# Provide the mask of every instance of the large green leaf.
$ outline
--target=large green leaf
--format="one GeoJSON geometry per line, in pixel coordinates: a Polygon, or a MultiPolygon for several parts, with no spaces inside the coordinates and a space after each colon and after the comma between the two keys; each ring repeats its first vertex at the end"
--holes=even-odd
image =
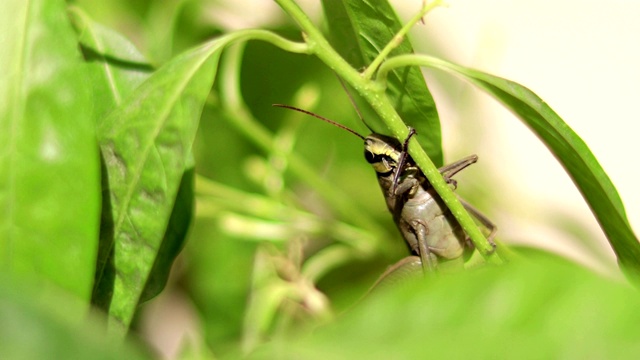
{"type": "Polygon", "coordinates": [[[640,278],[640,244],[628,222],[623,204],[613,184],[586,144],[543,100],[530,90],[518,83],[435,59],[424,57],[426,66],[431,66],[461,75],[493,96],[514,113],[533,130],[551,151],[566,170],[587,202],[607,237],[623,268],[631,271],[636,279],[640,278]]]}
{"type": "MultiPolygon", "coordinates": [[[[90,65],[91,81],[97,101],[96,111],[100,120],[122,102],[145,80],[150,76],[151,69],[146,60],[128,40],[121,35],[93,21],[80,8],[71,8],[70,13],[77,32],[85,58],[90,65]]],[[[164,287],[174,260],[182,248],[190,222],[192,214],[193,190],[193,165],[184,173],[168,226],[140,301],[145,301],[157,295],[164,287]]],[[[99,255],[100,260],[108,259],[113,237],[113,224],[110,217],[111,205],[109,201],[103,201],[104,222],[101,227],[101,239],[99,255]]],[[[109,292],[113,282],[113,277],[106,277],[110,280],[99,283],[100,287],[95,287],[94,302],[103,308],[107,308],[109,298],[104,291],[109,292]]],[[[101,261],[100,268],[104,265],[101,261]]]]}
{"type": "MultiPolygon", "coordinates": [[[[323,6],[328,23],[331,37],[335,49],[356,69],[362,69],[367,66],[394,37],[403,26],[393,9],[386,0],[363,1],[359,0],[323,0],[323,6]]],[[[395,70],[389,75],[387,85],[387,94],[392,101],[397,112],[406,123],[416,129],[418,140],[436,166],[443,166],[443,157],[441,141],[441,129],[435,103],[428,89],[423,76],[419,67],[414,66],[395,70]]],[[[391,53],[392,56],[413,53],[413,48],[407,38],[391,53]]]]}
{"type": "Polygon", "coordinates": [[[77,299],[62,293],[51,293],[45,299],[32,288],[5,282],[6,278],[0,277],[0,355],[1,359],[97,359],[149,359],[148,354],[135,348],[131,342],[106,337],[102,319],[97,314],[85,315],[80,319],[70,319],[69,315],[77,306],[77,299]]]}
{"type": "MultiPolygon", "coordinates": [[[[89,68],[90,80],[96,105],[94,109],[99,124],[104,120],[106,116],[125,100],[143,82],[149,77],[152,69],[147,63],[146,59],[142,56],[131,42],[118,33],[95,22],[81,9],[77,7],[70,7],[69,14],[77,34],[81,49],[89,68]]],[[[113,263],[104,264],[112,256],[113,234],[112,210],[109,196],[106,196],[102,204],[102,218],[98,258],[95,287],[92,296],[93,303],[102,308],[108,309],[113,285],[115,270],[113,263]],[[102,269],[106,266],[110,267],[107,272],[102,269]]],[[[108,195],[108,171],[103,163],[103,190],[108,195]]],[[[154,284],[152,293],[156,294],[162,289],[155,285],[164,285],[164,281],[150,281],[154,284]]],[[[171,263],[156,262],[160,268],[160,264],[167,265],[167,269],[161,269],[163,273],[168,273],[171,263]]]]}
{"type": "Polygon", "coordinates": [[[225,41],[213,41],[175,58],[157,71],[100,124],[98,136],[108,176],[110,200],[113,242],[110,258],[101,259],[97,275],[98,281],[95,302],[108,306],[110,318],[126,328],[130,323],[155,262],[168,225],[180,183],[183,176],[203,106],[212,84],[219,56],[219,52],[225,41]]]}
{"type": "Polygon", "coordinates": [[[422,278],[394,289],[372,294],[351,311],[330,324],[303,336],[288,336],[274,341],[255,353],[249,358],[268,359],[274,358],[283,359],[408,359],[431,358],[453,359],[526,358],[634,358],[640,350],[640,344],[636,340],[640,334],[640,314],[637,310],[640,305],[640,298],[636,290],[625,284],[600,277],[584,269],[555,258],[545,257],[530,261],[437,277],[422,278]]]}
{"type": "Polygon", "coordinates": [[[65,5],[62,0],[7,0],[0,3],[0,68],[3,74],[0,83],[0,207],[2,214],[0,221],[0,268],[17,276],[24,275],[50,280],[86,300],[90,298],[98,241],[100,198],[99,162],[98,147],[95,140],[91,101],[85,70],[77,45],[75,35],[66,17],[65,5]]]}

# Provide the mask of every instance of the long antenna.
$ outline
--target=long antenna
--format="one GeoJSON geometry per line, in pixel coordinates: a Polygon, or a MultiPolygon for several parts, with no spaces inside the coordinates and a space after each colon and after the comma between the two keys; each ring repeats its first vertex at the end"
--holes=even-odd
{"type": "Polygon", "coordinates": [[[289,105],[277,104],[273,104],[272,106],[284,108],[297,111],[317,118],[343,129],[355,135],[364,141],[366,138],[355,131],[341,124],[321,116],[312,112],[295,107],[289,105]]]}
{"type": "Polygon", "coordinates": [[[342,79],[336,74],[336,76],[338,79],[343,89],[347,95],[360,120],[370,129],[369,127],[364,120],[364,119],[361,112],[356,103],[355,100],[349,91],[346,85],[342,79]]]}

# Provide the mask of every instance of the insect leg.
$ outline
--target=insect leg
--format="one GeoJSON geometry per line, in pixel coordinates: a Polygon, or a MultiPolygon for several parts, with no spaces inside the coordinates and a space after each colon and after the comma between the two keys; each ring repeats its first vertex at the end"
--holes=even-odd
{"type": "Polygon", "coordinates": [[[408,148],[408,144],[412,136],[416,134],[415,129],[409,127],[409,133],[402,146],[402,151],[398,160],[397,165],[394,172],[391,185],[389,189],[389,194],[396,194],[396,190],[401,172],[402,172],[407,160],[408,152],[407,153],[408,148]]]}
{"type": "Polygon", "coordinates": [[[496,245],[493,239],[497,231],[497,227],[491,220],[470,204],[461,198],[459,196],[458,199],[466,210],[484,226],[491,232],[487,236],[487,240],[495,250],[496,245]]]}
{"type": "Polygon", "coordinates": [[[388,268],[378,279],[368,292],[372,292],[375,288],[383,288],[389,285],[394,285],[415,277],[417,275],[421,275],[422,267],[422,263],[419,257],[415,256],[407,256],[388,268]]]}
{"type": "Polygon", "coordinates": [[[401,196],[407,192],[411,192],[415,187],[419,186],[419,181],[415,178],[410,177],[397,184],[396,188],[393,193],[390,193],[390,195],[397,196],[401,196]]]}
{"type": "Polygon", "coordinates": [[[417,221],[412,221],[412,227],[415,232],[417,241],[419,254],[422,264],[423,271],[425,275],[431,272],[435,271],[436,267],[435,259],[431,256],[431,252],[428,247],[427,242],[427,235],[428,231],[427,226],[417,221]]]}
{"type": "Polygon", "coordinates": [[[447,182],[447,183],[452,184],[457,187],[456,181],[452,179],[453,176],[470,165],[478,161],[478,156],[474,154],[466,157],[451,164],[442,167],[438,169],[447,182]]]}

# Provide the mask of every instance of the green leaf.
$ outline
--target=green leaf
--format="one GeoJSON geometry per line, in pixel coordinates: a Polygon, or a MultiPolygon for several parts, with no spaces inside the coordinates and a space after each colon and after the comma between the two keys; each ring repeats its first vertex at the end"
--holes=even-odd
{"type": "Polygon", "coordinates": [[[382,359],[452,358],[456,359],[513,358],[632,358],[640,351],[640,345],[636,340],[640,334],[640,314],[637,310],[640,305],[640,299],[636,290],[624,284],[603,278],[573,264],[550,257],[542,257],[525,262],[444,276],[423,278],[396,288],[372,294],[335,322],[302,336],[290,336],[276,340],[255,353],[249,358],[266,359],[351,359],[355,358],[382,359]]]}
{"type": "MultiPolygon", "coordinates": [[[[328,23],[333,46],[355,69],[364,69],[394,37],[401,28],[402,24],[392,8],[386,0],[363,1],[359,0],[323,0],[323,6],[328,23]]],[[[387,93],[394,107],[405,123],[416,129],[419,142],[437,167],[443,166],[443,157],[441,139],[441,130],[436,106],[419,67],[413,66],[394,70],[388,78],[387,93]]],[[[413,53],[413,48],[407,38],[390,54],[394,56],[413,53]]]]}
{"type": "Polygon", "coordinates": [[[80,43],[80,47],[89,66],[90,82],[94,89],[96,112],[98,119],[102,119],[133,92],[135,88],[148,78],[152,70],[147,61],[129,41],[118,33],[95,22],[85,13],[77,7],[72,7],[69,12],[80,43]]]}
{"type": "Polygon", "coordinates": [[[73,31],[67,20],[64,1],[58,0],[36,0],[27,2],[19,0],[7,0],[0,3],[0,65],[3,75],[0,85],[0,207],[2,215],[0,222],[0,268],[18,277],[23,275],[51,281],[83,299],[90,299],[97,250],[100,202],[99,157],[94,132],[95,120],[92,115],[92,105],[85,71],[73,31]]]}
{"type": "Polygon", "coordinates": [[[50,293],[44,298],[32,288],[6,281],[0,275],[0,323],[4,325],[0,327],[0,358],[5,359],[145,359],[150,358],[129,343],[107,337],[99,314],[83,315],[80,321],[69,318],[69,313],[77,307],[77,299],[58,293],[50,293]]]}
{"type": "MultiPolygon", "coordinates": [[[[92,83],[99,105],[97,110],[99,119],[111,111],[133,92],[136,87],[149,77],[151,69],[146,60],[129,41],[119,34],[93,21],[80,8],[71,8],[70,14],[74,23],[85,58],[91,66],[92,83]]],[[[140,302],[146,301],[160,293],[166,284],[172,264],[182,248],[191,219],[193,202],[193,165],[183,175],[178,194],[169,222],[168,227],[141,297],[140,302]]],[[[100,259],[108,258],[113,236],[113,224],[107,216],[103,228],[100,259]]],[[[111,285],[105,289],[100,287],[96,288],[95,300],[103,307],[108,307],[108,302],[98,302],[106,296],[101,290],[109,291],[114,279],[105,282],[111,285]]],[[[110,201],[104,201],[103,213],[111,214],[110,201]]]]}
{"type": "MultiPolygon", "coordinates": [[[[106,116],[118,106],[144,81],[149,77],[151,70],[145,59],[131,43],[121,35],[93,21],[82,9],[75,7],[70,7],[69,14],[77,34],[80,48],[89,67],[90,83],[93,88],[95,103],[94,109],[99,125],[106,116]]],[[[102,269],[107,259],[112,256],[113,234],[113,222],[111,216],[111,205],[109,197],[105,196],[102,205],[102,216],[99,249],[95,284],[92,296],[93,303],[99,307],[108,309],[114,278],[115,271],[113,263],[106,264],[110,269],[106,277],[102,277],[104,273],[102,269]]],[[[102,180],[104,192],[108,195],[108,172],[103,162],[102,180]]]]}
{"type": "Polygon", "coordinates": [[[523,86],[514,82],[478,71],[451,64],[437,59],[433,59],[427,65],[462,75],[471,82],[492,95],[528,125],[553,153],[571,177],[592,210],[624,269],[632,271],[634,278],[640,279],[640,244],[629,224],[622,202],[613,184],[588,147],[584,142],[543,100],[530,90],[523,86]]]}
{"type": "Polygon", "coordinates": [[[257,243],[240,241],[236,238],[230,237],[219,230],[215,222],[196,218],[190,240],[186,245],[185,252],[188,257],[188,276],[185,282],[190,296],[198,310],[199,320],[203,327],[207,343],[220,356],[233,350],[238,344],[242,334],[242,325],[251,286],[251,272],[257,243]]]}
{"type": "Polygon", "coordinates": [[[140,303],[148,300],[158,295],[165,287],[168,280],[171,268],[174,261],[179,254],[183,247],[187,236],[188,229],[192,219],[194,207],[194,194],[195,168],[192,160],[190,160],[191,164],[186,169],[181,179],[179,188],[166,231],[148,279],[140,299],[140,303]]]}
{"type": "Polygon", "coordinates": [[[136,89],[134,93],[100,125],[98,135],[103,157],[108,174],[113,240],[111,259],[100,259],[94,302],[109,306],[111,326],[127,328],[133,316],[156,259],[169,222],[181,179],[184,173],[202,109],[213,82],[220,50],[226,42],[219,39],[187,52],[167,63],[136,89]]]}

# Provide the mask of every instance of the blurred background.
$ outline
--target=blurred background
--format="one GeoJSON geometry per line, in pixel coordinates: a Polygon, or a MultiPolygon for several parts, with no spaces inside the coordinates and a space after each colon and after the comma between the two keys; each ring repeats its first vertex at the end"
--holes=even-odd
{"type": "MultiPolygon", "coordinates": [[[[633,228],[640,229],[640,171],[635,159],[640,153],[638,91],[640,81],[639,2],[629,0],[595,1],[451,0],[448,7],[436,9],[410,32],[415,52],[429,54],[521,83],[537,93],[583,138],[617,187],[633,228]]],[[[480,162],[457,176],[459,193],[498,224],[500,240],[510,244],[525,244],[558,252],[613,278],[620,277],[609,245],[578,191],[555,159],[522,123],[490,98],[457,78],[430,70],[424,72],[441,116],[446,164],[472,153],[479,154],[480,162]]],[[[322,308],[325,294],[332,307],[339,310],[350,307],[386,267],[407,253],[386,209],[373,172],[362,158],[362,142],[328,125],[271,107],[271,103],[286,103],[303,107],[366,133],[335,77],[318,60],[305,56],[288,54],[261,43],[252,43],[234,59],[222,61],[233,71],[234,61],[241,63],[239,86],[250,114],[279,140],[279,144],[301,156],[329,184],[350,197],[357,208],[366,209],[373,221],[384,229],[382,234],[366,228],[347,229],[356,235],[339,244],[349,251],[349,261],[328,268],[317,280],[318,292],[304,292],[322,308]]],[[[198,213],[185,250],[175,267],[168,291],[147,304],[138,322],[138,329],[163,356],[171,358],[186,345],[214,348],[219,355],[245,341],[248,333],[258,336],[269,331],[252,325],[249,310],[260,289],[255,274],[276,258],[293,267],[288,278],[297,280],[297,246],[314,255],[335,241],[321,229],[309,239],[286,235],[301,228],[271,221],[256,223],[234,213],[204,191],[198,199],[198,213]],[[258,235],[239,232],[248,224],[260,229],[258,235]],[[273,249],[262,247],[265,242],[273,245],[273,249]]],[[[276,4],[269,0],[127,1],[76,0],[96,20],[126,35],[156,65],[172,56],[218,34],[245,28],[275,29],[288,38],[299,39],[300,33],[276,4]]],[[[236,198],[257,193],[332,222],[341,219],[312,187],[288,173],[287,164],[260,148],[238,129],[234,115],[222,106],[231,94],[229,82],[219,81],[204,114],[195,148],[196,168],[203,178],[239,191],[236,198]]],[[[391,1],[402,19],[408,19],[420,8],[420,0],[391,1]]],[[[320,1],[298,1],[318,25],[323,21],[320,1]]],[[[267,319],[263,325],[271,329],[284,325],[267,319]]],[[[365,119],[374,116],[365,110],[365,119]]],[[[282,277],[282,267],[274,271],[282,277]]]]}
{"type": "MultiPolygon", "coordinates": [[[[450,1],[450,8],[439,9],[429,16],[425,29],[417,28],[412,35],[419,52],[428,52],[434,41],[446,59],[518,82],[528,87],[545,100],[588,145],[615,185],[626,207],[629,220],[636,231],[640,228],[640,193],[637,186],[640,175],[640,168],[634,164],[635,155],[640,153],[640,144],[635,138],[640,132],[640,112],[635,104],[640,92],[637,85],[640,80],[640,44],[637,40],[640,26],[634,19],[640,12],[640,2],[622,0],[603,3],[595,1],[460,1],[450,1]]],[[[513,195],[500,191],[499,201],[505,201],[502,211],[519,215],[517,219],[499,222],[501,234],[507,238],[546,247],[585,260],[585,255],[575,243],[582,236],[593,236],[608,260],[614,259],[604,237],[590,211],[564,171],[531,133],[510,114],[489,98],[469,86],[463,85],[441,96],[436,82],[431,82],[443,120],[446,154],[453,155],[475,132],[481,137],[476,144],[483,166],[488,166],[493,174],[499,174],[499,189],[509,189],[513,195]],[[458,99],[468,97],[474,105],[460,112],[458,99]],[[572,225],[587,233],[573,233],[578,239],[566,239],[572,225]],[[459,137],[458,132],[469,131],[467,136],[459,137]]],[[[407,2],[402,2],[403,13],[407,16],[410,12],[407,2]]]]}

